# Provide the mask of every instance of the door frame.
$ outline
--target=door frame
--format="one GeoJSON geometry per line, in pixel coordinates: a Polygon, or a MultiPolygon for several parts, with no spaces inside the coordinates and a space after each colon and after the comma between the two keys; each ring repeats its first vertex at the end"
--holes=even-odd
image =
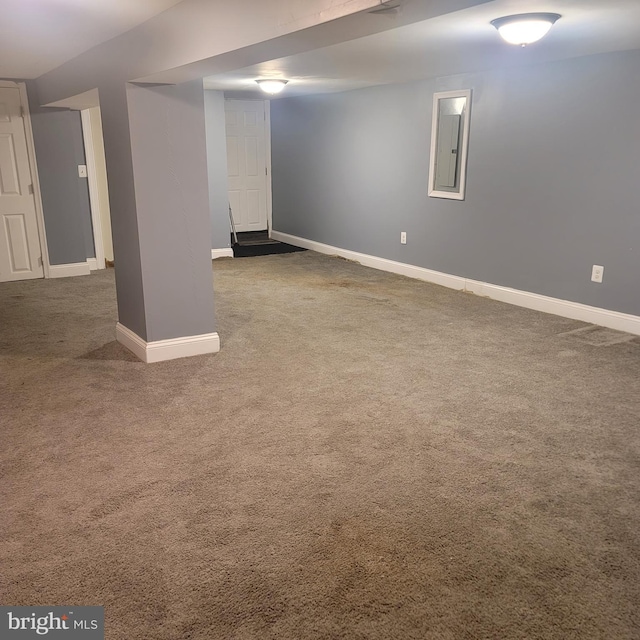
{"type": "Polygon", "coordinates": [[[265,149],[266,169],[267,173],[266,178],[267,217],[267,225],[268,237],[271,238],[272,226],[272,188],[271,175],[272,171],[271,160],[271,127],[270,100],[264,100],[265,116],[265,149]]]}
{"type": "Polygon", "coordinates": [[[106,268],[103,233],[102,230],[102,213],[100,203],[96,164],[96,153],[93,136],[93,128],[89,108],[80,110],[85,158],[87,173],[90,209],[93,231],[93,237],[96,266],[97,270],[106,268]]]}
{"type": "Polygon", "coordinates": [[[25,133],[28,160],[30,168],[36,217],[44,278],[50,278],[50,266],[42,201],[35,149],[35,145],[29,107],[28,96],[25,82],[17,82],[5,80],[0,80],[0,88],[18,88],[22,112],[23,125],[25,133]]]}

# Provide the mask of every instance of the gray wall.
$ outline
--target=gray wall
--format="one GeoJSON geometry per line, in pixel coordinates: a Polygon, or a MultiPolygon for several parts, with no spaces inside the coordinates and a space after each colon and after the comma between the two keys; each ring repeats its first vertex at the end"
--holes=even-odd
{"type": "Polygon", "coordinates": [[[33,83],[27,83],[43,209],[50,262],[54,265],[83,262],[88,258],[95,256],[87,178],[78,178],[78,164],[85,164],[85,160],[80,113],[74,110],[39,108],[38,96],[33,83]]]}
{"type": "Polygon", "coordinates": [[[601,55],[496,72],[469,75],[313,97],[283,99],[272,101],[273,226],[276,230],[340,247],[448,273],[640,316],[638,281],[640,270],[640,115],[639,51],[601,55]],[[472,88],[473,92],[466,197],[464,202],[427,198],[427,187],[433,91],[472,88]],[[590,282],[592,264],[605,266],[604,284],[590,282]],[[399,244],[400,231],[407,231],[408,245],[399,244]]]}
{"type": "Polygon", "coordinates": [[[226,141],[224,98],[224,92],[208,90],[204,92],[208,173],[209,179],[209,200],[211,220],[211,230],[212,248],[230,248],[230,225],[228,209],[228,195],[226,141]]]}

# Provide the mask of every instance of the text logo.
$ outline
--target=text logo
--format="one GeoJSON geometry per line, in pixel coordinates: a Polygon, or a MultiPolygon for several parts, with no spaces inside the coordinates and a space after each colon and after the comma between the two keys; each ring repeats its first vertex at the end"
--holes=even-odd
{"type": "Polygon", "coordinates": [[[27,640],[45,637],[52,640],[62,639],[73,640],[104,640],[104,608],[99,606],[43,607],[5,607],[0,607],[0,640],[27,640]]]}

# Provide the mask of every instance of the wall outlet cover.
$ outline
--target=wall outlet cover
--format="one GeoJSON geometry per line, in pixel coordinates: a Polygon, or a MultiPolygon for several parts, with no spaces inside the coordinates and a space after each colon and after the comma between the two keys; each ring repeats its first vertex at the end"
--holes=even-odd
{"type": "Polygon", "coordinates": [[[602,283],[603,279],[604,267],[600,265],[593,265],[592,270],[591,281],[598,283],[602,283]]]}

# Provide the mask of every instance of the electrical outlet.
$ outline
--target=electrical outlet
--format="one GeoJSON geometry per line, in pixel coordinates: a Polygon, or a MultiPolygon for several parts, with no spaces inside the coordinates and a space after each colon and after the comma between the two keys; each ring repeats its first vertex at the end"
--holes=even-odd
{"type": "Polygon", "coordinates": [[[593,265],[592,270],[591,281],[598,283],[602,283],[603,279],[604,267],[599,265],[593,265]]]}
{"type": "Polygon", "coordinates": [[[401,232],[401,241],[400,239],[401,244],[406,244],[407,242],[407,236],[406,232],[401,232]]]}
{"type": "Polygon", "coordinates": [[[86,178],[87,176],[87,169],[86,165],[78,165],[78,174],[80,178],[86,178]]]}

